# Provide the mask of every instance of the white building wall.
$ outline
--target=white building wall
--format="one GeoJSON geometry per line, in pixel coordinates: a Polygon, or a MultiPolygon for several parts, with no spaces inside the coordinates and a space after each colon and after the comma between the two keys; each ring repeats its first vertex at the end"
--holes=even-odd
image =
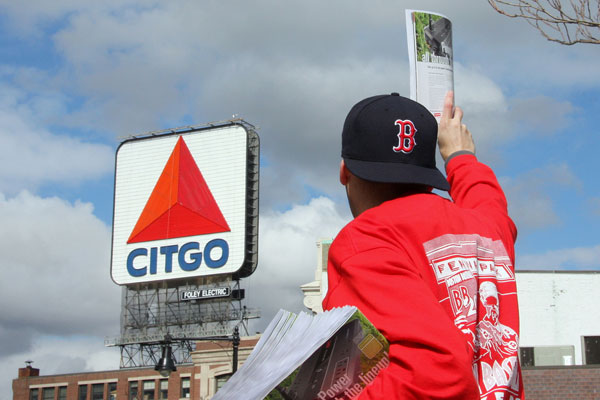
{"type": "Polygon", "coordinates": [[[600,319],[599,315],[600,301],[600,271],[517,271],[516,277],[519,300],[520,320],[520,347],[555,346],[564,346],[573,345],[575,349],[575,365],[583,364],[582,336],[600,336],[600,319]]]}

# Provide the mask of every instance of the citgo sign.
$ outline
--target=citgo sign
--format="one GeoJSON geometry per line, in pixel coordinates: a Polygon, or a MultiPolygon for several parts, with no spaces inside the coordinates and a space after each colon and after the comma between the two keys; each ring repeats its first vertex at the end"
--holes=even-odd
{"type": "Polygon", "coordinates": [[[115,180],[115,194],[111,275],[117,284],[127,284],[237,272],[245,262],[246,224],[247,145],[248,133],[242,125],[231,125],[179,134],[164,135],[126,141],[117,149],[115,180]]]}

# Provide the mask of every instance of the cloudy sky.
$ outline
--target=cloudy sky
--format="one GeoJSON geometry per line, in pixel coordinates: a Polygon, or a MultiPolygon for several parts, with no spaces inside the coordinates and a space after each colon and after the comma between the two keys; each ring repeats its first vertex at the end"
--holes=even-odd
{"type": "Polygon", "coordinates": [[[508,196],[511,213],[518,226],[517,269],[600,269],[600,188],[596,178],[600,137],[598,133],[600,47],[588,45],[564,46],[548,42],[526,23],[496,14],[485,1],[313,1],[199,1],[111,0],[99,2],[30,0],[25,8],[21,2],[0,0],[0,302],[0,400],[11,398],[10,381],[29,358],[45,374],[118,368],[118,352],[103,347],[103,338],[119,333],[120,290],[110,279],[109,268],[115,150],[124,136],[165,128],[223,120],[237,114],[258,127],[262,145],[260,251],[258,271],[246,281],[248,305],[262,308],[265,324],[279,307],[302,310],[299,285],[313,280],[318,237],[333,237],[350,218],[342,188],[337,181],[341,124],[349,108],[363,97],[397,91],[408,96],[409,81],[404,16],[405,7],[442,12],[454,22],[455,85],[457,103],[465,109],[465,121],[474,135],[480,159],[494,168],[508,196]]]}

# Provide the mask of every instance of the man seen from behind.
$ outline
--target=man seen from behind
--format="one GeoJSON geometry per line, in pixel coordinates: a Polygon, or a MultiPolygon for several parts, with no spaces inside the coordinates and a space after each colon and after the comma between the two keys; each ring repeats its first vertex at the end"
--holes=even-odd
{"type": "Polygon", "coordinates": [[[389,341],[389,364],[361,394],[359,399],[524,399],[518,355],[519,322],[514,267],[514,247],[517,231],[507,212],[507,202],[492,170],[477,160],[471,134],[462,122],[463,112],[459,107],[453,108],[453,93],[448,93],[439,127],[429,110],[415,102],[393,93],[363,99],[351,109],[345,121],[342,133],[342,161],[340,167],[340,181],[345,187],[354,220],[341,230],[330,247],[328,265],[328,293],[323,302],[324,309],[347,305],[356,305],[389,341]],[[436,142],[446,165],[447,178],[435,167],[436,142]],[[432,193],[432,187],[449,193],[451,200],[432,193]]]}

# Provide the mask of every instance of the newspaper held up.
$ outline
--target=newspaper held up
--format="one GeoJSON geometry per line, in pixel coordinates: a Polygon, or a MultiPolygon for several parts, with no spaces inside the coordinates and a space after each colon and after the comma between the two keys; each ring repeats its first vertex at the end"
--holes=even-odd
{"type": "Polygon", "coordinates": [[[406,10],[406,20],[410,73],[410,98],[425,106],[435,117],[439,121],[442,114],[444,99],[447,92],[454,89],[452,37],[452,25],[449,19],[442,15],[426,11],[406,10]]]}

